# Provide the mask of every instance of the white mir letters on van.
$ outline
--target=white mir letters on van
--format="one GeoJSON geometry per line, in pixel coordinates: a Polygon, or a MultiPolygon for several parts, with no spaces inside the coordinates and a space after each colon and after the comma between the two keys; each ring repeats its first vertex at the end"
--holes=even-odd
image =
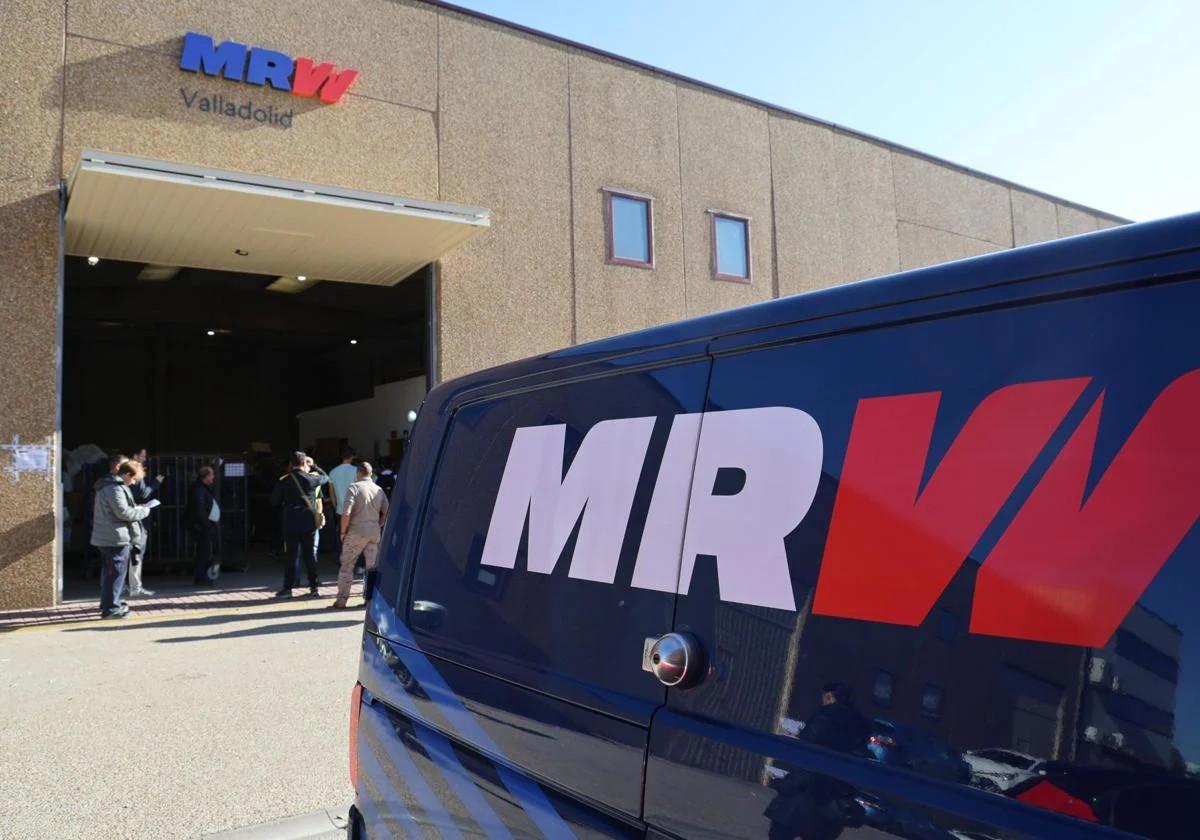
{"type": "MultiPolygon", "coordinates": [[[[633,586],[688,593],[697,555],[715,556],[721,601],[794,610],[794,600],[784,539],[808,514],[822,474],[823,446],[820,428],[810,414],[786,406],[704,413],[702,417],[688,504],[688,488],[677,473],[691,465],[670,458],[670,442],[659,477],[633,577],[633,586]],[[736,493],[715,494],[718,472],[723,469],[741,470],[744,483],[736,493]],[[683,531],[682,562],[677,568],[678,552],[667,545],[683,531]],[[680,513],[687,504],[686,531],[680,513]]],[[[696,438],[684,416],[677,417],[671,436],[696,438]]]]}
{"type": "Polygon", "coordinates": [[[513,568],[528,513],[529,531],[527,566],[529,571],[550,575],[582,513],[583,518],[568,576],[610,584],[615,578],[620,550],[654,424],[655,417],[607,420],[595,425],[586,435],[565,477],[563,473],[566,428],[565,424],[517,428],[506,463],[481,560],[482,565],[513,568]]]}
{"type": "MultiPolygon", "coordinates": [[[[822,433],[811,415],[791,407],[769,407],[676,415],[658,475],[632,579],[634,587],[687,594],[698,554],[715,556],[721,600],[792,610],[795,604],[783,540],[808,514],[820,480],[823,455],[822,433]],[[717,493],[717,475],[723,469],[741,471],[742,485],[735,493],[717,493]]],[[[583,518],[569,575],[573,577],[612,584],[655,418],[635,418],[601,422],[589,431],[565,478],[561,478],[565,437],[565,426],[523,427],[516,431],[493,511],[481,563],[512,569],[528,513],[529,527],[528,570],[550,574],[581,514],[583,518]]]]}

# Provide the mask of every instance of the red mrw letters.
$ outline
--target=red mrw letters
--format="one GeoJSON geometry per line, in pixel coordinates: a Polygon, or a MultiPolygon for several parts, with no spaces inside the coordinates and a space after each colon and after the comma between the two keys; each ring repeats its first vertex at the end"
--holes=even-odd
{"type": "Polygon", "coordinates": [[[923,490],[918,494],[940,399],[938,392],[861,400],[857,408],[835,505],[813,608],[813,613],[914,626],[919,625],[1086,385],[1086,378],[1017,384],[993,392],[973,412],[923,490]]]}
{"type": "Polygon", "coordinates": [[[358,70],[349,69],[337,73],[333,64],[323,63],[314,66],[313,59],[301,57],[295,60],[291,91],[295,96],[310,97],[319,92],[319,100],[325,103],[336,103],[358,76],[358,70]]]}
{"type": "MultiPolygon", "coordinates": [[[[920,624],[1084,388],[1085,378],[1013,385],[993,393],[975,410],[924,488],[918,494],[940,395],[933,393],[861,400],[856,412],[814,604],[814,613],[913,626],[920,624]]],[[[1094,404],[979,569],[970,630],[975,633],[1086,646],[1103,646],[1200,515],[1200,369],[1176,379],[1155,400],[1085,501],[1084,489],[1093,460],[1103,398],[1094,404]]]]}
{"type": "Polygon", "coordinates": [[[1175,380],[1157,397],[1085,501],[1084,491],[1092,461],[1104,396],[1098,399],[979,570],[971,627],[971,632],[1094,647],[1103,647],[1196,521],[1200,509],[1200,448],[1195,440],[1200,432],[1200,373],[1198,369],[1175,380]]]}

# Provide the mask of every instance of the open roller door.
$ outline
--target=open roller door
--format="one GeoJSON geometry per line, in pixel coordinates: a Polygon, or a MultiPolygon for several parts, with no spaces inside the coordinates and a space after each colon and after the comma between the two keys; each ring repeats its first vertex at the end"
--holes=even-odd
{"type": "MultiPolygon", "coordinates": [[[[193,549],[179,521],[197,463],[219,463],[218,485],[227,514],[221,524],[222,561],[236,568],[273,568],[280,516],[267,500],[290,452],[303,448],[329,469],[346,445],[377,466],[400,461],[410,412],[418,406],[436,371],[435,260],[489,227],[487,210],[90,151],[85,152],[69,177],[65,227],[62,430],[65,463],[71,464],[64,498],[72,533],[65,541],[67,580],[87,580],[90,489],[107,468],[103,453],[148,451],[155,466],[168,474],[162,493],[163,509],[152,517],[148,569],[151,575],[186,574],[193,549]]],[[[321,546],[331,552],[336,541],[330,533],[321,546]]]]}

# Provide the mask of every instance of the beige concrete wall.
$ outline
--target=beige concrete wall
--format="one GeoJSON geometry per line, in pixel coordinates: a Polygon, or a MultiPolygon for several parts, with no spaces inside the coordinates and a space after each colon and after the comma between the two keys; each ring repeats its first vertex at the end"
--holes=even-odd
{"type": "Polygon", "coordinates": [[[891,153],[883,146],[794,118],[773,115],[770,121],[776,243],[780,295],[794,294],[897,271],[900,267],[895,194],[893,184],[891,153]]]}
{"type": "Polygon", "coordinates": [[[1013,246],[1013,227],[1009,188],[936,163],[907,154],[897,152],[892,155],[901,269],[911,269],[1006,248],[1013,246]]]}
{"type": "Polygon", "coordinates": [[[685,318],[685,280],[680,188],[677,97],[674,83],[650,73],[633,71],[612,61],[573,51],[570,56],[571,171],[572,175],[576,340],[581,342],[685,318]],[[602,189],[622,189],[654,198],[654,269],[607,264],[607,234],[602,189]]]}
{"type": "Polygon", "coordinates": [[[210,1],[133,5],[115,0],[77,0],[71,3],[66,58],[66,111],[63,123],[65,176],[85,148],[424,198],[437,196],[436,97],[436,14],[426,6],[370,0],[333,4],[304,2],[284,15],[268,5],[210,1]],[[275,90],[179,70],[183,32],[190,30],[242,41],[361,70],[359,78],[341,103],[332,107],[275,90]],[[184,96],[196,91],[295,111],[291,129],[216,116],[185,106],[184,96]]]}
{"type": "MultiPolygon", "coordinates": [[[[691,83],[412,0],[298,0],[286,10],[234,0],[182,0],[170,3],[75,0],[8,0],[0,5],[0,74],[28,79],[31,95],[7,98],[2,105],[5,143],[0,146],[0,265],[0,332],[7,340],[0,361],[0,441],[42,442],[57,434],[58,182],[89,148],[491,208],[493,228],[440,262],[440,378],[584,341],[777,296],[1110,226],[1109,218],[691,83]],[[179,71],[182,35],[190,30],[358,68],[363,74],[341,104],[328,108],[281,92],[179,71]],[[654,197],[656,266],[651,270],[605,265],[604,186],[654,197]],[[709,209],[751,216],[753,282],[745,285],[712,280],[709,209]],[[294,109],[292,129],[247,124],[187,109],[180,88],[294,109]]],[[[0,473],[0,607],[48,604],[55,596],[55,484],[39,475],[12,481],[0,473]]]]}
{"type": "Polygon", "coordinates": [[[445,378],[571,344],[573,332],[573,293],[570,214],[571,204],[568,121],[568,50],[507,29],[448,13],[441,17],[439,41],[440,95],[439,128],[442,199],[491,208],[493,227],[441,261],[439,309],[441,377],[445,378]]]}
{"type": "MultiPolygon", "coordinates": [[[[1,106],[5,140],[0,146],[0,248],[0,335],[4,335],[4,352],[0,354],[0,444],[11,444],[14,437],[27,444],[55,443],[58,399],[56,391],[59,224],[58,170],[60,157],[61,65],[65,26],[64,0],[6,0],[0,7],[0,78],[22,80],[22,94],[7,96],[1,106]]],[[[0,608],[51,605],[56,597],[56,554],[57,512],[55,474],[10,476],[11,452],[0,449],[0,608]]]]}
{"type": "Polygon", "coordinates": [[[438,16],[436,9],[412,0],[291,0],[285,5],[227,0],[171,0],[167,2],[116,0],[69,0],[69,30],[72,35],[140,49],[176,54],[184,32],[194,31],[209,35],[219,42],[229,39],[362,71],[348,97],[375,99],[429,111],[436,111],[437,69],[436,57],[438,16]]]}
{"type": "Polygon", "coordinates": [[[677,84],[686,280],[686,309],[689,317],[770,299],[775,295],[773,219],[771,201],[771,160],[767,110],[726,96],[684,84],[677,84]],[[712,242],[709,210],[717,210],[750,217],[752,280],[747,284],[712,280],[712,242]]]}

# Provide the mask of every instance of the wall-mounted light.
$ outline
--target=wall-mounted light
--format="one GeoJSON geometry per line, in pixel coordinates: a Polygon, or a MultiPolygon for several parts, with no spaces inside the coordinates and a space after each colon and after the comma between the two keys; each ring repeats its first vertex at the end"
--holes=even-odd
{"type": "Polygon", "coordinates": [[[300,282],[304,282],[308,279],[306,275],[297,275],[297,280],[300,282]]]}
{"type": "Polygon", "coordinates": [[[100,262],[100,258],[96,256],[90,256],[86,259],[89,266],[96,266],[100,262]]]}
{"type": "Polygon", "coordinates": [[[410,424],[415,422],[417,418],[417,414],[416,410],[410,409],[407,414],[407,419],[410,424]]]}

